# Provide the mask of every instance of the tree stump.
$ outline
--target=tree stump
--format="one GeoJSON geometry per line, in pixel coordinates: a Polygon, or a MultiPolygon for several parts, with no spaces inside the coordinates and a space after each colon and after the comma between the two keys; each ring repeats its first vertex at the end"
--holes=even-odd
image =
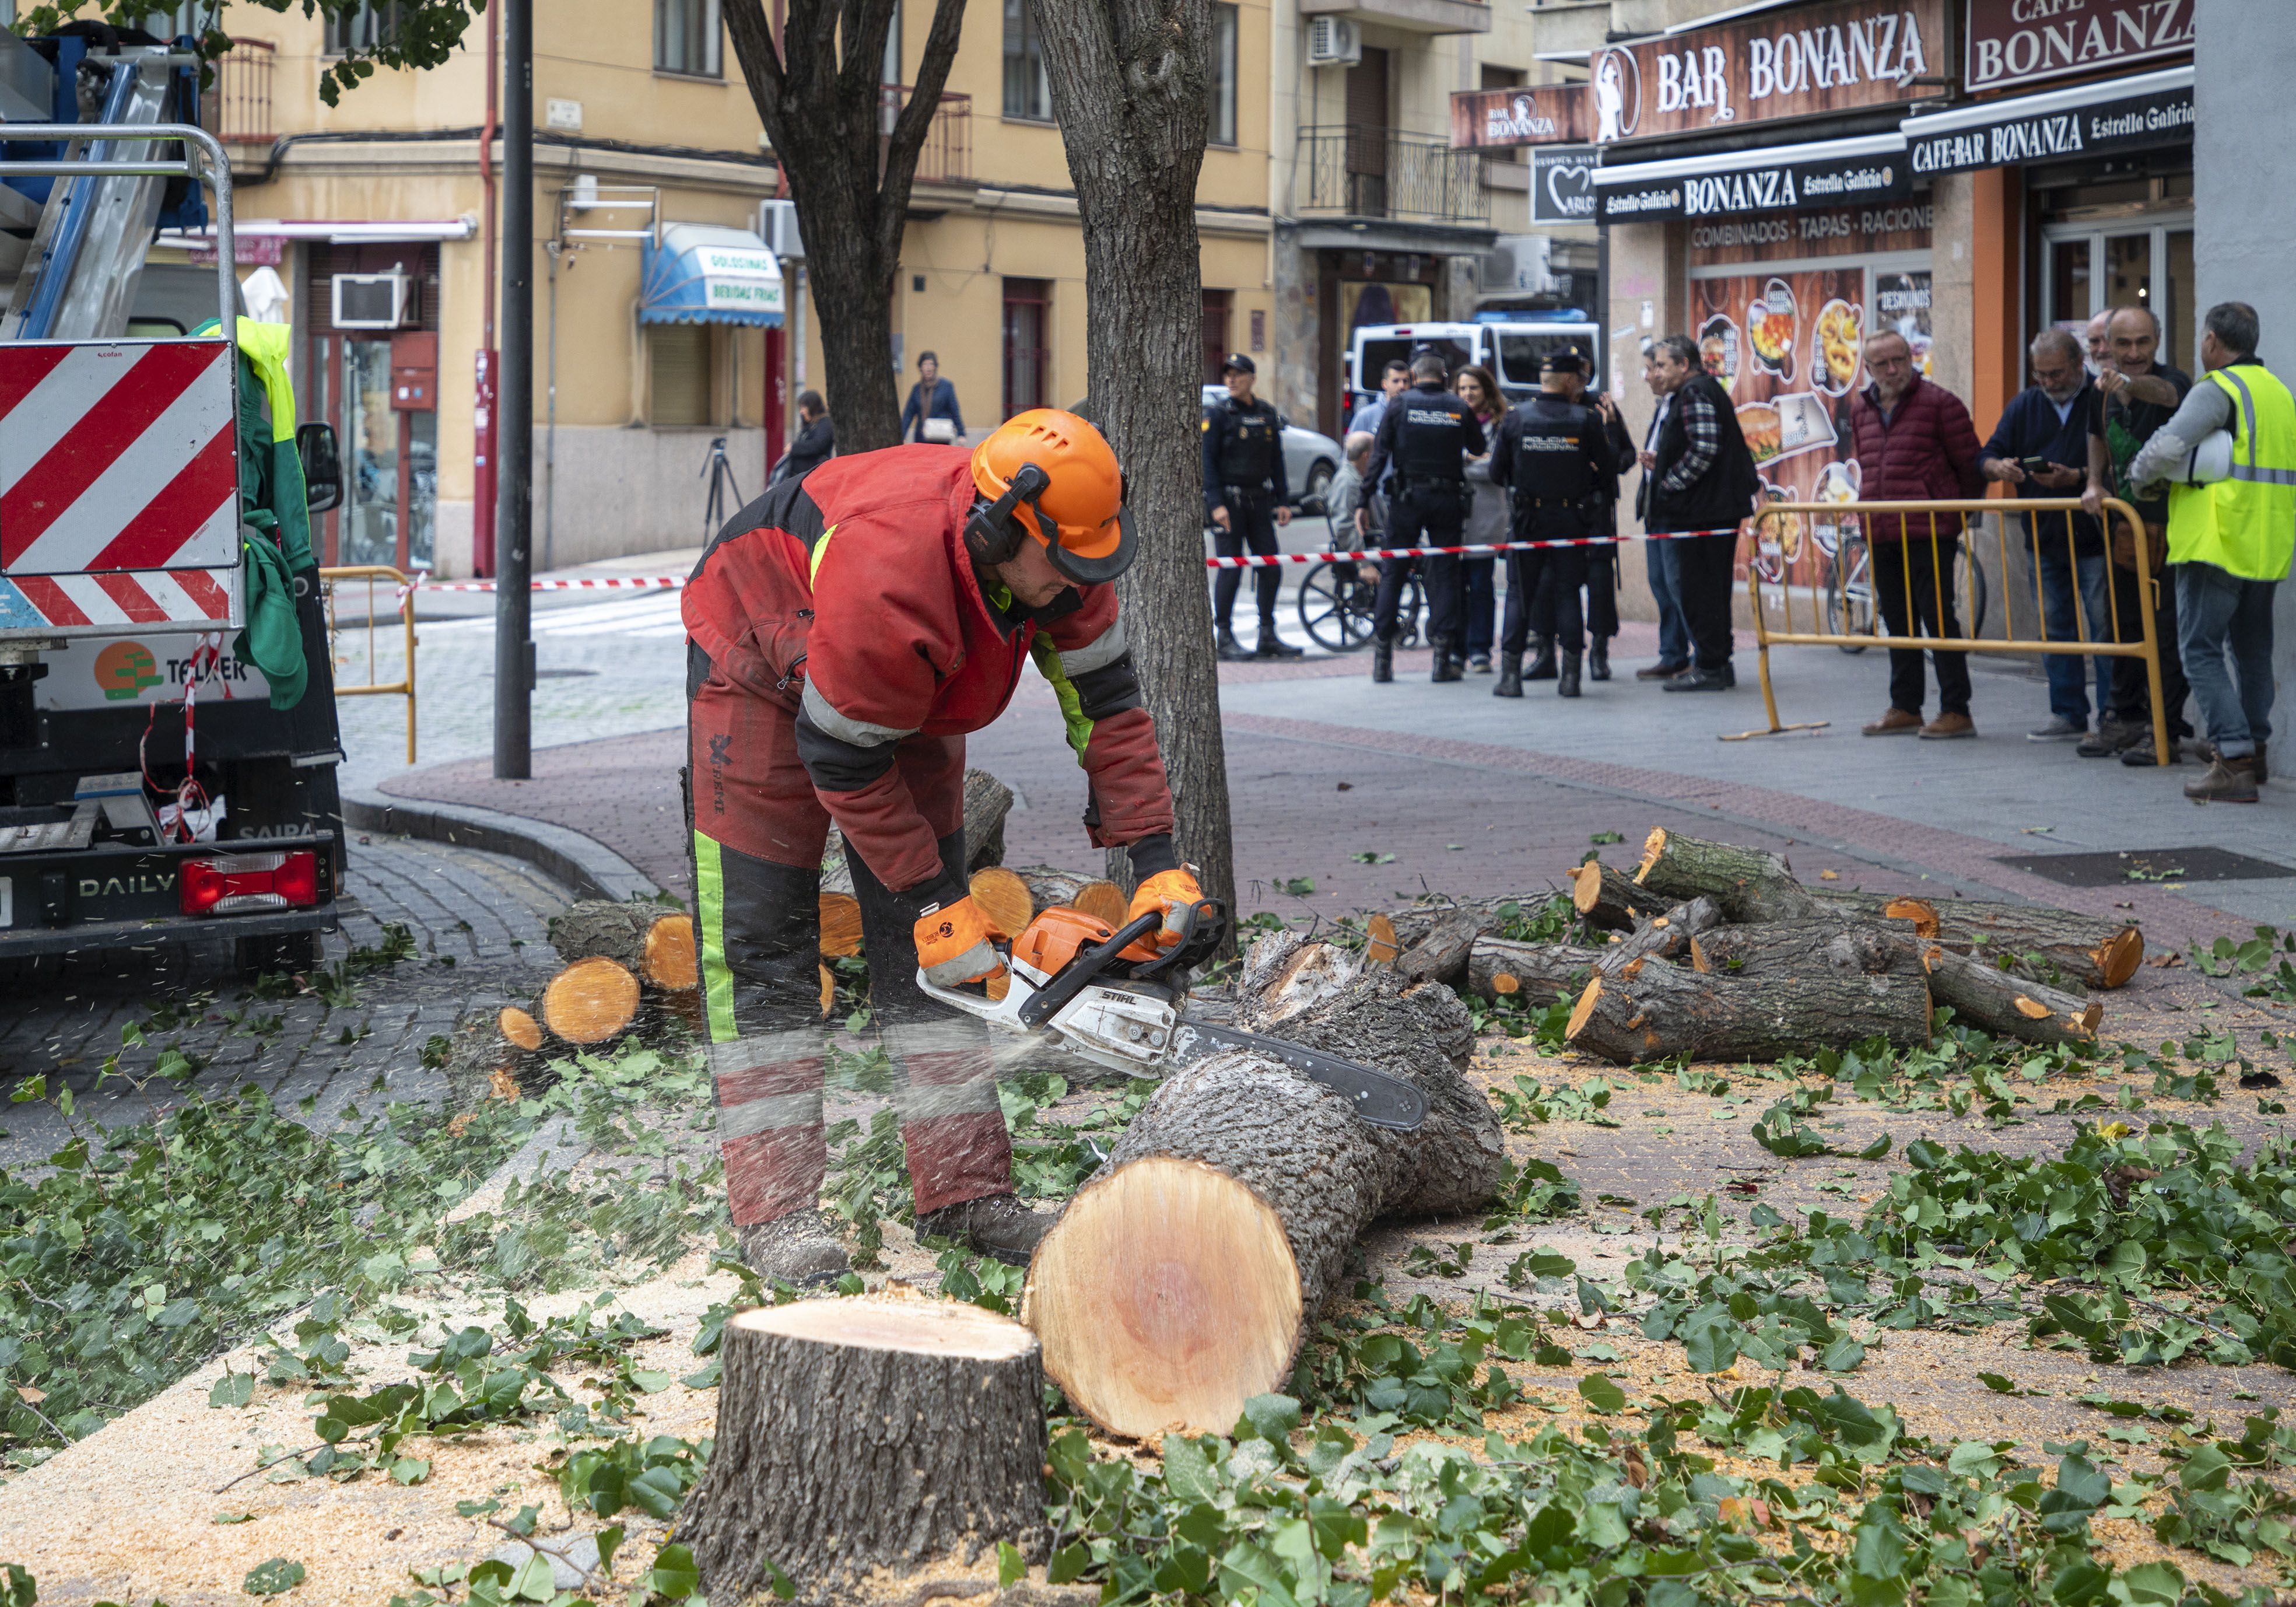
{"type": "Polygon", "coordinates": [[[1227,1050],[1187,1066],[1162,1084],[1039,1246],[1030,1267],[1022,1315],[1044,1342],[1046,1370],[1078,1408],[1111,1432],[1141,1438],[1166,1430],[1226,1432],[1250,1397],[1281,1388],[1355,1242],[1369,1222],[1390,1213],[1450,1214],[1480,1207],[1495,1193],[1505,1149],[1486,1099],[1461,1076],[1474,1044],[1471,1021],[1452,989],[1362,965],[1343,951],[1283,932],[1253,944],[1237,985],[1236,1024],[1370,1064],[1411,1081],[1429,1096],[1429,1115],[1416,1133],[1390,1132],[1359,1121],[1344,1097],[1250,1050],[1227,1050]]]}
{"type": "Polygon", "coordinates": [[[769,1563],[791,1578],[801,1603],[850,1602],[873,1570],[907,1572],[953,1559],[966,1566],[1001,1539],[1036,1557],[1046,1551],[1043,1482],[1046,1443],[1037,1341],[1013,1321],[970,1305],[912,1297],[811,1300],[744,1312],[726,1324],[716,1441],[707,1473],[688,1500],[677,1523],[711,1601],[736,1603],[771,1590],[769,1563]]]}

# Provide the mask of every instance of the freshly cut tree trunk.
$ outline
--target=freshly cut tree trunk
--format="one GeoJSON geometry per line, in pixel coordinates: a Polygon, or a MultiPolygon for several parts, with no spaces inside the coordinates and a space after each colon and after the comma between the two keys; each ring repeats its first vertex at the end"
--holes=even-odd
{"type": "Polygon", "coordinates": [[[698,985],[698,964],[692,917],[682,911],[648,902],[586,900],[576,903],[549,922],[548,937],[558,955],[570,963],[596,955],[613,960],[655,988],[672,992],[686,991],[698,985]]]}
{"type": "Polygon", "coordinates": [[[1638,920],[1664,912],[1669,901],[1617,870],[1591,859],[1581,865],[1570,879],[1573,907],[1590,927],[1623,931],[1632,931],[1638,920]]]}
{"type": "Polygon", "coordinates": [[[1782,1055],[1880,1036],[1902,1047],[1929,1041],[1930,995],[1925,980],[1916,976],[1844,974],[1826,968],[1799,974],[1749,980],[1660,963],[1645,964],[1634,978],[1595,976],[1573,1009],[1565,1036],[1571,1045],[1622,1065],[1681,1054],[1694,1060],[1775,1060],[1782,1055]]]}
{"type": "Polygon", "coordinates": [[[863,1600],[863,1584],[877,1569],[902,1574],[953,1560],[966,1565],[1003,1540],[1036,1557],[1045,1554],[1043,1371],[1037,1341],[1016,1322],[967,1304],[914,1298],[804,1301],[745,1311],[726,1324],[718,1414],[710,1465],[677,1520],[711,1601],[772,1600],[771,1562],[798,1587],[796,1599],[808,1603],[863,1600]]]}
{"type": "Polygon", "coordinates": [[[1710,895],[1731,921],[1741,922],[1812,919],[1821,912],[1815,895],[1798,882],[1784,857],[1769,851],[1679,834],[1658,826],[1650,832],[1635,880],[1649,891],[1678,900],[1710,895]]]}
{"type": "Polygon", "coordinates": [[[505,1007],[498,1013],[496,1020],[497,1030],[504,1041],[517,1050],[529,1054],[538,1052],[542,1047],[543,1035],[539,1025],[532,1015],[524,1010],[514,1007],[505,1007]]]}
{"type": "Polygon", "coordinates": [[[1931,996],[1937,1004],[1952,1006],[1956,1021],[1995,1035],[2038,1044],[2094,1042],[2103,1010],[2102,1002],[2004,972],[1978,958],[1933,946],[1930,960],[1931,996]]]}
{"type": "Polygon", "coordinates": [[[2136,972],[2144,957],[2144,940],[2137,926],[2046,906],[1950,898],[1929,900],[1829,890],[1816,894],[1830,913],[1854,910],[1860,918],[1906,921],[1954,952],[1980,951],[2005,962],[2035,955],[2084,987],[2111,988],[2124,985],[2136,972]]]}
{"type": "Polygon", "coordinates": [[[965,831],[965,865],[968,873],[1003,864],[1004,849],[1004,825],[1015,798],[1011,789],[988,771],[968,767],[964,777],[964,816],[965,831]]]}
{"type": "Polygon", "coordinates": [[[1575,998],[1607,950],[1556,944],[1523,944],[1492,937],[1479,938],[1471,950],[1465,984],[1469,991],[1486,998],[1512,996],[1528,1004],[1543,1007],[1563,998],[1575,998]]]}
{"type": "Polygon", "coordinates": [[[1018,937],[1037,911],[1028,881],[1013,870],[1000,866],[990,866],[973,872],[968,886],[974,903],[1006,937],[1018,937]]]}
{"type": "Polygon", "coordinates": [[[1365,957],[1367,963],[1374,965],[1390,965],[1399,957],[1401,947],[1395,922],[1392,917],[1383,912],[1372,914],[1366,920],[1365,957]]]}
{"type": "Polygon", "coordinates": [[[636,976],[627,967],[598,955],[570,963],[554,977],[543,990],[539,1012],[542,1023],[554,1036],[578,1046],[605,1042],[627,1029],[636,1020],[642,994],[636,976]]]}
{"type": "Polygon", "coordinates": [[[1496,1188],[1505,1149],[1486,1099],[1460,1075],[1473,1047],[1472,1023],[1452,989],[1362,966],[1345,952],[1283,933],[1254,944],[1238,984],[1237,1022],[1407,1078],[1429,1095],[1429,1115],[1416,1133],[1393,1133],[1360,1121],[1344,1097],[1249,1049],[1224,1051],[1186,1066],[1162,1084],[1040,1245],[1030,1267],[1022,1316],[1044,1342],[1046,1372],[1079,1409],[1112,1433],[1142,1438],[1167,1429],[1224,1431],[1250,1397],[1281,1387],[1363,1228],[1385,1213],[1453,1214],[1485,1204],[1496,1188]]]}
{"type": "Polygon", "coordinates": [[[1598,974],[1632,978],[1652,960],[1665,961],[1687,958],[1697,935],[1722,925],[1722,914],[1713,898],[1702,896],[1647,918],[1630,934],[1604,949],[1595,969],[1598,974]]]}
{"type": "Polygon", "coordinates": [[[1455,985],[1465,979],[1469,954],[1476,940],[1498,926],[1497,917],[1480,909],[1464,908],[1453,911],[1433,923],[1395,962],[1398,973],[1414,980],[1431,980],[1455,985]]]}
{"type": "Polygon", "coordinates": [[[495,1017],[467,1021],[452,1034],[442,1070],[447,1088],[447,1104],[455,1111],[468,1111],[488,1098],[514,1099],[540,1091],[552,1080],[545,1058],[539,1054],[545,1040],[541,1029],[527,1012],[513,1007],[502,1009],[495,1017]]]}
{"type": "MultiPolygon", "coordinates": [[[[845,841],[834,824],[829,830],[822,860],[819,898],[820,952],[830,958],[859,955],[862,943],[861,917],[845,841]]],[[[988,772],[969,767],[963,783],[967,874],[1003,863],[1004,824],[1014,799],[1011,790],[988,772]]]]}

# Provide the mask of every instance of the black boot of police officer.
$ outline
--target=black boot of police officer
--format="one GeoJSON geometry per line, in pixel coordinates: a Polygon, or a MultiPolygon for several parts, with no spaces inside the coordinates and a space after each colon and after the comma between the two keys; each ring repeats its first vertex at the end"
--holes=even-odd
{"type": "MultiPolygon", "coordinates": [[[[1253,396],[1257,365],[1240,352],[1226,358],[1223,373],[1229,395],[1205,409],[1201,422],[1203,488],[1208,522],[1215,527],[1215,547],[1219,556],[1274,555],[1279,551],[1275,529],[1290,522],[1291,512],[1281,442],[1283,421],[1270,404],[1253,396]]],[[[1218,627],[1218,655],[1222,660],[1301,657],[1303,650],[1283,642],[1276,633],[1275,611],[1281,583],[1277,569],[1265,565],[1251,571],[1259,621],[1257,652],[1244,652],[1232,631],[1232,613],[1242,571],[1223,568],[1216,577],[1214,602],[1218,627]]]]}
{"type": "MultiPolygon", "coordinates": [[[[1482,425],[1461,399],[1446,389],[1447,370],[1444,357],[1431,350],[1419,353],[1412,362],[1413,386],[1388,402],[1364,477],[1365,485],[1378,485],[1391,463],[1397,487],[1390,503],[1389,539],[1392,547],[1460,545],[1471,494],[1464,475],[1465,460],[1488,449],[1482,425]]],[[[1433,660],[1431,679],[1438,683],[1456,682],[1464,676],[1464,575],[1456,554],[1386,562],[1374,618],[1374,644],[1392,644],[1402,582],[1414,564],[1423,565],[1433,660]]],[[[1382,668],[1374,660],[1374,679],[1382,668]]]]}
{"type": "MultiPolygon", "coordinates": [[[[1613,468],[1603,420],[1595,411],[1573,399],[1585,359],[1574,348],[1550,352],[1542,365],[1542,393],[1510,412],[1499,429],[1491,456],[1493,480],[1512,490],[1514,540],[1583,540],[1599,512],[1599,488],[1608,483],[1613,468]]],[[[1510,575],[1510,603],[1504,650],[1519,652],[1532,628],[1540,627],[1538,660],[1525,672],[1524,679],[1554,678],[1561,697],[1579,697],[1584,643],[1578,592],[1584,580],[1583,549],[1562,546],[1536,553],[1542,562],[1517,564],[1510,575]],[[1513,605],[1517,590],[1524,592],[1521,612],[1513,605]]]]}

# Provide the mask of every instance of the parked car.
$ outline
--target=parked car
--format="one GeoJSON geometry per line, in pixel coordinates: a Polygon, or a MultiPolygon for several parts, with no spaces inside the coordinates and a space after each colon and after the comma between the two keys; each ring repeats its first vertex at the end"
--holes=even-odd
{"type": "MultiPolygon", "coordinates": [[[[1416,324],[1365,325],[1352,331],[1346,361],[1349,414],[1372,399],[1386,364],[1392,359],[1408,360],[1423,348],[1440,352],[1453,373],[1471,363],[1490,369],[1498,381],[1507,406],[1513,406],[1538,392],[1541,361],[1549,349],[1574,344],[1600,365],[1602,348],[1600,326],[1573,315],[1554,318],[1484,319],[1471,323],[1423,322],[1416,324]]],[[[1587,376],[1591,389],[1604,382],[1600,373],[1587,376]]]]}
{"type": "MultiPolygon", "coordinates": [[[[1328,436],[1286,422],[1281,435],[1287,483],[1296,509],[1312,513],[1323,512],[1323,499],[1343,457],[1341,446],[1328,436]]],[[[1207,409],[1225,399],[1228,393],[1225,385],[1206,382],[1201,388],[1201,405],[1207,409]]]]}

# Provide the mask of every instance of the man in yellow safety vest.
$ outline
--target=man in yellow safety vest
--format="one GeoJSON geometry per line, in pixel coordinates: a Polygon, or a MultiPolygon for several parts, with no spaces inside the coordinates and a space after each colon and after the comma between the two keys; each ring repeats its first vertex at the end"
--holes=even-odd
{"type": "Polygon", "coordinates": [[[2176,593],[2180,652],[2213,749],[2210,771],[2184,789],[2196,801],[2255,802],[2265,777],[2272,707],[2273,593],[2296,554],[2296,396],[2257,360],[2260,327],[2252,306],[2225,301],[2207,312],[2200,351],[2206,373],[2177,412],[2131,460],[2128,479],[2137,489],[2169,482],[2168,557],[2176,593]]]}

